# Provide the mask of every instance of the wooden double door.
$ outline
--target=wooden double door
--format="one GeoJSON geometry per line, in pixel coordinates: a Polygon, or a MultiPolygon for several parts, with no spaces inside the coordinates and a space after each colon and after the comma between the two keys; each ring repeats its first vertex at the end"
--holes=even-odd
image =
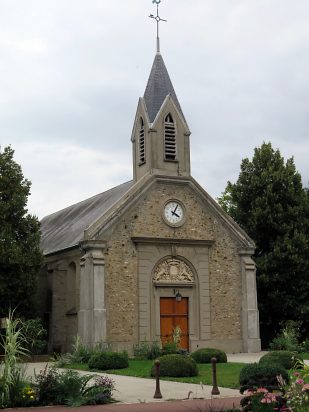
{"type": "Polygon", "coordinates": [[[163,345],[168,342],[173,342],[173,334],[178,325],[181,330],[181,338],[179,348],[189,350],[189,315],[188,298],[183,298],[179,301],[176,300],[175,297],[171,298],[161,297],[160,300],[160,330],[162,346],[163,345]]]}

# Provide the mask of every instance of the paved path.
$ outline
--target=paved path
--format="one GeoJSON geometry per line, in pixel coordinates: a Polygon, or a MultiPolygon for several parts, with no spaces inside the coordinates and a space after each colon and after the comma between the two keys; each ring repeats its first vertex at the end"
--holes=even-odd
{"type": "MultiPolygon", "coordinates": [[[[123,403],[143,404],[153,402],[162,402],[172,400],[183,400],[188,398],[203,399],[211,399],[211,386],[176,382],[161,380],[161,386],[162,400],[155,401],[153,397],[155,390],[155,380],[117,375],[107,374],[102,373],[101,375],[107,375],[114,380],[116,389],[113,395],[116,400],[123,403]]],[[[242,353],[238,354],[228,354],[228,362],[242,362],[244,363],[257,362],[265,352],[249,354],[242,353]]],[[[30,377],[36,373],[45,368],[46,363],[29,363],[27,366],[27,372],[30,377]]],[[[227,388],[219,388],[221,398],[234,397],[239,397],[239,391],[227,388]]],[[[80,371],[81,374],[87,374],[100,375],[100,373],[85,372],[80,371]]]]}
{"type": "MultiPolygon", "coordinates": [[[[113,394],[115,399],[121,403],[107,405],[89,406],[69,409],[76,409],[76,412],[203,412],[237,407],[241,398],[238,390],[224,388],[220,388],[220,397],[211,397],[211,386],[167,381],[161,381],[161,392],[163,396],[163,400],[154,400],[153,396],[155,391],[155,380],[108,374],[102,373],[101,375],[107,375],[114,380],[116,389],[113,394]],[[187,400],[189,393],[191,398],[187,400]]],[[[234,354],[228,354],[228,362],[256,363],[266,352],[249,354],[242,353],[234,354]]],[[[27,366],[27,372],[29,376],[33,376],[35,371],[36,373],[45,368],[46,363],[29,363],[27,366]]],[[[50,412],[67,412],[69,408],[62,406],[57,406],[53,407],[49,407],[50,412]]],[[[35,407],[37,408],[23,408],[28,412],[46,412],[46,408],[35,407]]],[[[87,372],[79,371],[83,374],[91,374],[91,372],[87,372]]],[[[92,373],[99,376],[100,373],[92,373]]],[[[22,407],[19,411],[23,411],[22,407]]]]}
{"type": "MultiPolygon", "coordinates": [[[[82,374],[105,375],[109,376],[114,380],[116,389],[113,394],[113,396],[118,402],[133,403],[142,403],[155,402],[154,398],[153,398],[155,390],[155,380],[118,375],[84,371],[78,371],[82,374]]],[[[172,400],[183,400],[189,398],[187,397],[194,398],[211,399],[212,398],[211,394],[212,386],[177,382],[161,380],[161,391],[163,398],[162,400],[158,400],[157,402],[172,400]]],[[[29,376],[34,376],[34,374],[45,368],[46,363],[29,363],[27,366],[27,372],[29,376]]],[[[239,396],[239,391],[237,390],[226,388],[219,388],[220,392],[220,397],[235,397],[239,396]]]]}

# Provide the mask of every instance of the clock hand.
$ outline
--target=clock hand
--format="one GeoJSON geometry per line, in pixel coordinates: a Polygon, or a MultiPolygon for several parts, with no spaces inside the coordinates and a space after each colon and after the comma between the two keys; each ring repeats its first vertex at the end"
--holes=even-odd
{"type": "Polygon", "coordinates": [[[180,217],[177,213],[174,212],[176,211],[173,211],[171,212],[173,216],[180,217]]]}
{"type": "Polygon", "coordinates": [[[174,209],[173,213],[175,213],[179,205],[176,205],[175,209],[174,209]]]}

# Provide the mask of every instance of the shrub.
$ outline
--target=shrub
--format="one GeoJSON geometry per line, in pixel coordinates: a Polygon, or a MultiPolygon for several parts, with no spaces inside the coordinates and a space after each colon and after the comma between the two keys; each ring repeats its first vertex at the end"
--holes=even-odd
{"type": "Polygon", "coordinates": [[[158,343],[156,342],[152,342],[151,346],[150,346],[148,354],[147,359],[152,360],[156,359],[157,358],[161,355],[161,349],[158,343]]]}
{"type": "Polygon", "coordinates": [[[300,328],[302,322],[298,321],[289,320],[281,323],[281,328],[280,332],[272,341],[269,346],[272,351],[278,350],[295,351],[300,351],[300,346],[298,342],[300,335],[300,328]]]}
{"type": "MultiPolygon", "coordinates": [[[[198,368],[196,363],[193,358],[189,356],[176,354],[171,354],[169,355],[165,355],[158,358],[160,361],[160,375],[163,376],[177,377],[181,377],[198,376],[198,368]]],[[[152,366],[151,372],[151,376],[155,376],[155,365],[152,366]]]]}
{"type": "Polygon", "coordinates": [[[175,342],[168,342],[164,344],[162,348],[162,355],[175,354],[179,353],[178,352],[177,345],[175,342]]]}
{"type": "Polygon", "coordinates": [[[47,366],[40,374],[35,376],[36,391],[39,405],[57,405],[62,404],[70,406],[79,406],[87,404],[100,404],[110,402],[114,385],[113,381],[107,377],[96,377],[94,385],[88,385],[89,381],[94,377],[91,375],[80,375],[77,371],[67,370],[61,373],[57,371],[55,367],[49,367],[47,366]]]}
{"type": "Polygon", "coordinates": [[[309,352],[309,339],[307,338],[306,340],[301,343],[301,351],[304,352],[309,352]]]}
{"type": "Polygon", "coordinates": [[[136,345],[135,344],[133,349],[134,353],[134,358],[142,360],[149,359],[151,360],[155,359],[160,356],[161,352],[161,350],[157,342],[150,342],[152,343],[146,342],[140,342],[140,343],[136,345]]]}
{"type": "Polygon", "coordinates": [[[245,397],[241,399],[240,404],[242,407],[242,411],[247,412],[264,412],[283,411],[287,412],[291,410],[286,407],[286,401],[278,394],[270,392],[265,388],[256,388],[258,389],[250,390],[246,391],[245,397]]]}
{"type": "Polygon", "coordinates": [[[31,354],[41,354],[46,350],[47,346],[47,332],[45,328],[44,328],[40,319],[29,319],[24,322],[24,332],[25,340],[27,343],[27,348],[31,354]]]}
{"type": "Polygon", "coordinates": [[[57,372],[56,367],[49,367],[46,365],[45,369],[40,372],[39,374],[35,375],[35,383],[37,390],[38,402],[40,405],[44,405],[57,404],[58,400],[58,392],[57,387],[58,377],[59,373],[57,372]]]}
{"type": "Polygon", "coordinates": [[[114,381],[110,378],[106,376],[97,376],[95,379],[95,384],[90,390],[88,394],[94,402],[95,404],[104,404],[110,402],[112,398],[112,393],[115,387],[114,381]]]}
{"type": "Polygon", "coordinates": [[[74,342],[72,346],[73,351],[70,355],[70,361],[73,363],[88,363],[89,360],[94,353],[94,350],[83,345],[81,340],[79,336],[78,335],[74,338],[74,342]]]}
{"type": "Polygon", "coordinates": [[[259,364],[262,365],[276,365],[274,364],[280,365],[284,368],[286,369],[290,369],[294,367],[296,362],[300,360],[302,360],[301,359],[300,355],[290,351],[274,351],[266,354],[260,359],[259,364]]]}
{"type": "Polygon", "coordinates": [[[69,370],[64,371],[64,372],[57,374],[56,386],[55,390],[56,396],[56,404],[62,404],[72,406],[77,406],[82,405],[88,402],[87,393],[88,392],[87,383],[92,379],[92,375],[80,375],[77,371],[69,370]]]}
{"type": "Polygon", "coordinates": [[[128,358],[128,354],[125,352],[120,353],[114,352],[98,352],[93,354],[89,360],[88,365],[90,369],[106,370],[111,369],[120,369],[127,368],[129,365],[128,358]]]}
{"type": "Polygon", "coordinates": [[[277,376],[281,375],[284,380],[288,383],[289,377],[287,371],[280,365],[276,364],[272,365],[266,364],[260,364],[255,363],[251,364],[247,364],[240,372],[239,381],[241,386],[240,391],[242,393],[247,389],[258,388],[262,387],[268,389],[269,391],[278,389],[278,383],[277,376]]]}
{"type": "Polygon", "coordinates": [[[1,378],[0,387],[0,408],[13,406],[18,398],[23,386],[23,382],[25,378],[25,372],[20,363],[22,357],[27,356],[28,352],[25,346],[26,345],[23,323],[18,319],[14,319],[14,310],[9,312],[6,322],[6,329],[3,337],[3,341],[0,344],[5,355],[3,363],[0,364],[0,374],[1,378]]]}
{"type": "Polygon", "coordinates": [[[191,354],[192,358],[198,363],[211,363],[211,359],[214,357],[216,358],[218,363],[226,363],[227,361],[227,357],[225,352],[221,350],[212,348],[201,348],[191,354]]]}

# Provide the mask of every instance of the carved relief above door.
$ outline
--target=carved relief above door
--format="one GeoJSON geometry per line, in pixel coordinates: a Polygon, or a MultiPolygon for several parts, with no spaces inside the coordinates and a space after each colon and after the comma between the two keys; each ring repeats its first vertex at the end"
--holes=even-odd
{"type": "Polygon", "coordinates": [[[194,276],[190,268],[184,261],[177,259],[173,258],[169,258],[158,264],[154,272],[153,279],[153,283],[188,283],[194,284],[194,276]]]}

